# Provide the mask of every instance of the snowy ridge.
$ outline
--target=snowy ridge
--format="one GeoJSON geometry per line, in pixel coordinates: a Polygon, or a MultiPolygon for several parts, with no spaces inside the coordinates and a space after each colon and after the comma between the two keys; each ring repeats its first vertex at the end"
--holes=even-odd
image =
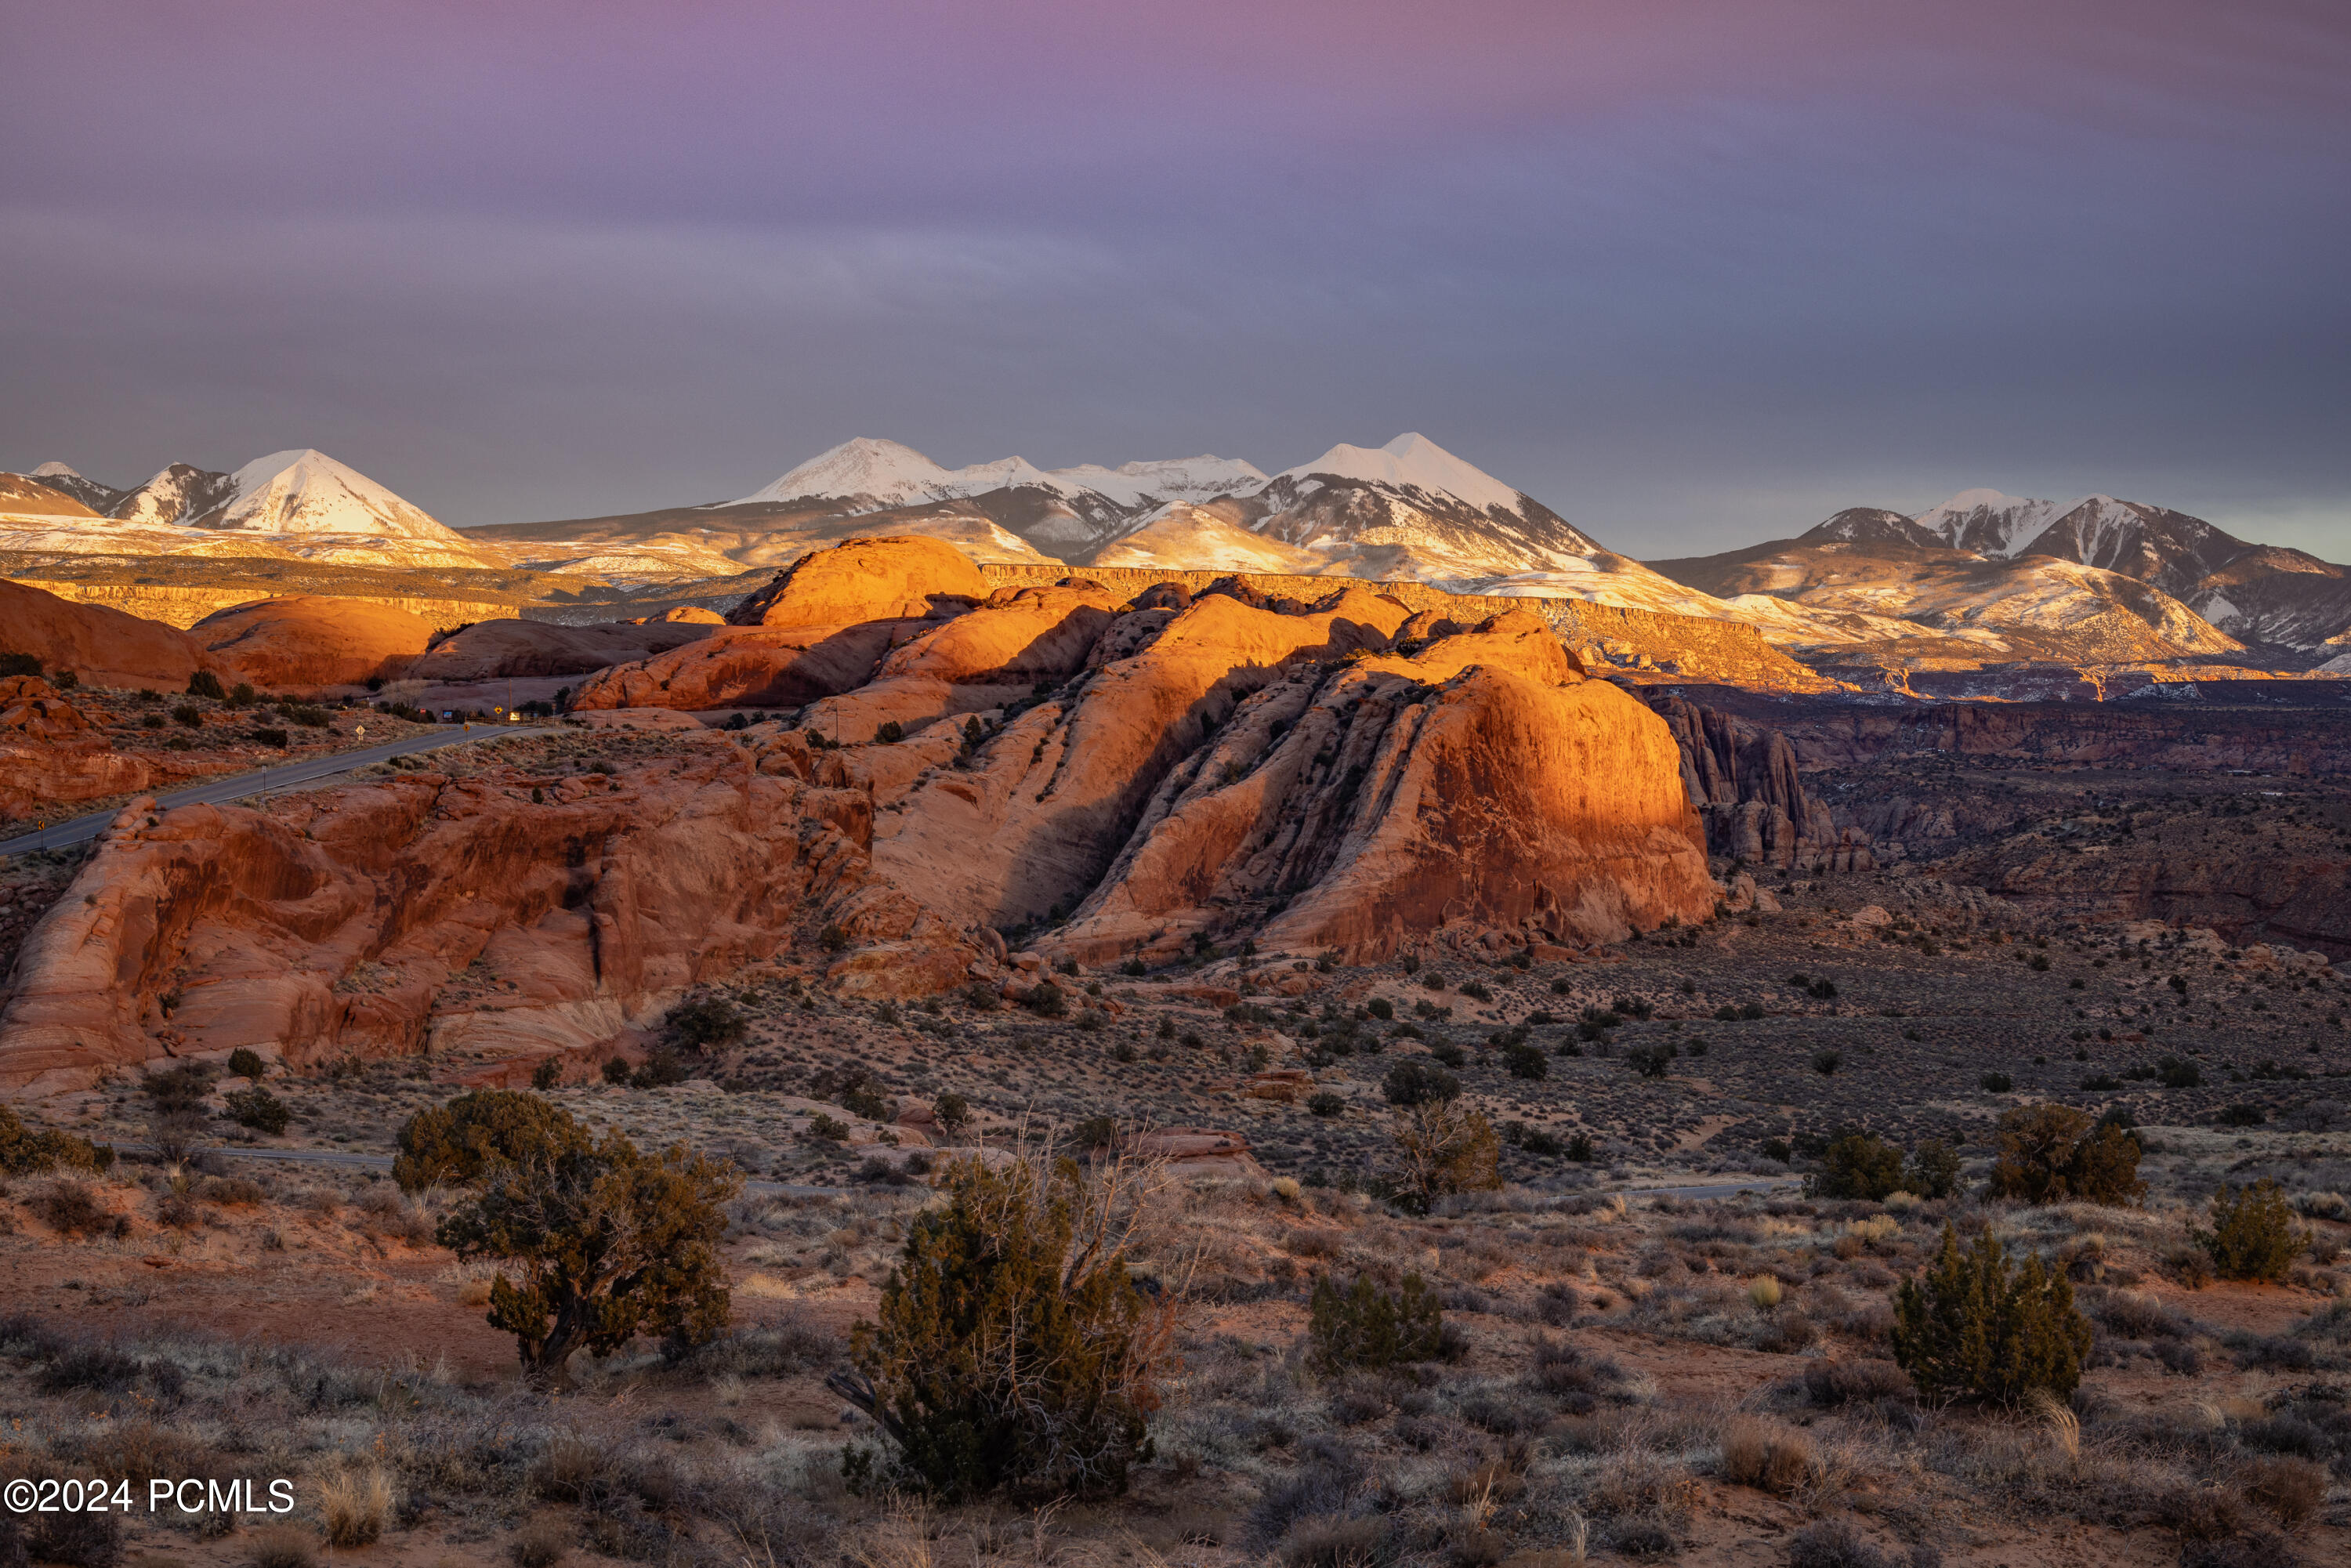
{"type": "Polygon", "coordinates": [[[1274,476],[1301,485],[1317,476],[1328,476],[1453,497],[1480,510],[1492,507],[1516,512],[1524,501],[1522,493],[1486,474],[1417,433],[1407,433],[1375,449],[1343,444],[1334,446],[1320,457],[1274,476]]]}
{"type": "Polygon", "coordinates": [[[1911,520],[1951,548],[2005,557],[2026,553],[2026,546],[2074,505],[2011,497],[1991,488],[1975,488],[1963,491],[1911,520]]]}
{"type": "Polygon", "coordinates": [[[463,545],[462,536],[387,488],[312,448],[274,453],[247,464],[229,476],[229,494],[214,511],[179,519],[191,525],[281,534],[347,534],[463,545]]]}

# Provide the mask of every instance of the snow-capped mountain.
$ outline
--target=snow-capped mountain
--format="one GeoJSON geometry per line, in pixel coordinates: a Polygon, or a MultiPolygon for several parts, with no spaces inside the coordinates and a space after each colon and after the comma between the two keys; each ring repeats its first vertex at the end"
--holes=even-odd
{"type": "Polygon", "coordinates": [[[173,465],[128,497],[111,515],[129,519],[273,534],[339,534],[463,544],[463,537],[387,488],[316,450],[303,449],[269,454],[224,476],[173,465]]]}
{"type": "Polygon", "coordinates": [[[25,476],[70,497],[93,512],[102,514],[121,499],[125,492],[82,476],[63,462],[47,461],[29,471],[25,476]]]}
{"type": "Polygon", "coordinates": [[[201,469],[187,464],[173,463],[127,493],[105,513],[110,518],[126,523],[161,527],[178,527],[198,517],[215,510],[234,493],[234,480],[228,473],[201,469]]]}
{"type": "Polygon", "coordinates": [[[1400,574],[1438,582],[1488,579],[1536,570],[1582,570],[1605,549],[1536,500],[1479,470],[1416,433],[1408,433],[1376,449],[1341,444],[1313,461],[1278,474],[1248,500],[1259,514],[1257,529],[1287,543],[1329,552],[1387,546],[1399,553],[1400,574]]]}
{"type": "Polygon", "coordinates": [[[1268,476],[1247,461],[1205,455],[1183,459],[1127,463],[1114,468],[1085,464],[1050,471],[1054,478],[1085,486],[1126,507],[1155,507],[1176,501],[1193,501],[1252,495],[1265,485],[1268,476]]]}
{"type": "MultiPolygon", "coordinates": [[[[61,518],[46,527],[0,527],[0,548],[64,555],[277,555],[347,564],[475,568],[502,564],[478,551],[472,542],[381,485],[316,450],[296,449],[269,455],[229,473],[173,463],[129,492],[94,486],[115,497],[102,515],[61,518]]],[[[70,494],[64,481],[80,478],[59,465],[44,465],[49,472],[24,476],[62,497],[70,494]]]]}
{"type": "Polygon", "coordinates": [[[1800,537],[1800,543],[1823,543],[1834,542],[1892,544],[1917,548],[1938,548],[1947,543],[1938,534],[1902,514],[1879,508],[1857,507],[1842,510],[1800,537]]]}
{"type": "Polygon", "coordinates": [[[802,464],[763,488],[724,506],[751,506],[822,499],[840,503],[845,515],[969,497],[1000,490],[1032,489],[1075,501],[1102,500],[1119,509],[1155,507],[1174,501],[1249,493],[1264,484],[1266,476],[1248,462],[1207,455],[1186,459],[1128,463],[1114,468],[1092,464],[1046,472],[1017,455],[950,471],[907,445],[885,439],[856,438],[840,444],[802,464]]]}
{"type": "Polygon", "coordinates": [[[1991,488],[1965,490],[1913,518],[1918,527],[1945,546],[1990,555],[2011,556],[2025,552],[2023,547],[2067,508],[2054,502],[2014,497],[1991,488]]]}

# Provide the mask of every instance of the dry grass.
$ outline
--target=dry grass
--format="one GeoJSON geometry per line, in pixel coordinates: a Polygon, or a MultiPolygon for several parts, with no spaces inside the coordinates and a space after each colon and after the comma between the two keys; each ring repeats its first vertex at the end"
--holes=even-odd
{"type": "Polygon", "coordinates": [[[1823,1469],[1819,1452],[1810,1438],[1788,1427],[1749,1416],[1735,1416],[1724,1425],[1716,1472],[1728,1482],[1777,1494],[1789,1495],[1819,1480],[1823,1469]]]}
{"type": "Polygon", "coordinates": [[[329,1544],[338,1548],[367,1546],[380,1539],[392,1517],[396,1499],[392,1475],[381,1465],[371,1462],[338,1471],[320,1482],[319,1508],[329,1544]]]}

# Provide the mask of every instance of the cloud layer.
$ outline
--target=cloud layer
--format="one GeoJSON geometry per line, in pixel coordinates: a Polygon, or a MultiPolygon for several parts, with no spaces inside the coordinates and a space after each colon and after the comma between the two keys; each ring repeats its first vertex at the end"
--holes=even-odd
{"type": "Polygon", "coordinates": [[[121,484],[176,457],[224,466],[285,445],[319,445],[456,523],[601,513],[744,493],[848,434],[891,434],[953,465],[1016,452],[1045,465],[1219,451],[1278,469],[1330,444],[1419,428],[1634,553],[1667,556],[1798,529],[1843,504],[1921,507],[1968,484],[2058,496],[2103,489],[2184,507],[2255,534],[2351,556],[2351,303],[2345,298],[2351,29],[2336,5],[1712,4],[754,5],[84,3],[19,19],[0,136],[0,465],[58,458],[121,484]]]}

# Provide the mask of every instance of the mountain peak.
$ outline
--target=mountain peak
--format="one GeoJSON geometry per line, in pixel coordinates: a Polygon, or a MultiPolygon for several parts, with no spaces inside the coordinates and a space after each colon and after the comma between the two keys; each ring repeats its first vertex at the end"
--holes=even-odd
{"type": "Polygon", "coordinates": [[[38,478],[84,478],[77,470],[61,462],[47,461],[28,471],[28,476],[38,478]]]}
{"type": "Polygon", "coordinates": [[[798,465],[766,486],[730,504],[738,505],[781,502],[822,497],[865,497],[885,507],[934,498],[949,479],[949,472],[924,455],[903,444],[882,438],[858,437],[841,443],[798,465]]]}
{"type": "Polygon", "coordinates": [[[1480,510],[1498,506],[1511,512],[1520,508],[1521,493],[1449,452],[1416,432],[1402,434],[1379,448],[1366,448],[1345,444],[1335,445],[1319,458],[1277,476],[1297,480],[1321,475],[1451,495],[1480,510]]]}

